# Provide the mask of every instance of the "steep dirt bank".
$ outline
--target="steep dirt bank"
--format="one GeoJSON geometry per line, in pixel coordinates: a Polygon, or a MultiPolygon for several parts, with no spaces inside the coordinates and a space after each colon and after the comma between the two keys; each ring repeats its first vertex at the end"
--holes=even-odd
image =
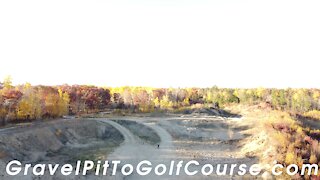
{"type": "Polygon", "coordinates": [[[13,159],[21,160],[21,162],[28,163],[46,162],[47,161],[58,163],[63,163],[60,161],[72,161],[73,158],[81,158],[81,154],[76,152],[86,152],[95,149],[106,147],[114,148],[121,144],[124,139],[123,135],[111,125],[91,120],[57,120],[55,121],[38,124],[34,124],[27,127],[1,131],[0,142],[1,161],[6,162],[13,159]]]}

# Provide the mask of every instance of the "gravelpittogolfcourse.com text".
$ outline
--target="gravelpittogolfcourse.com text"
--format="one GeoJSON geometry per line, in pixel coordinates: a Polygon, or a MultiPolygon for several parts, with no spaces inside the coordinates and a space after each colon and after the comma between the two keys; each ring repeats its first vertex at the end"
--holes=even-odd
{"type": "MultiPolygon", "coordinates": [[[[237,175],[242,176],[246,174],[249,174],[253,176],[257,176],[261,174],[262,170],[258,164],[249,165],[243,164],[200,164],[197,160],[185,161],[171,161],[169,165],[161,164],[155,164],[147,160],[140,161],[136,166],[126,163],[125,164],[120,161],[96,161],[96,162],[88,160],[84,161],[77,161],[75,165],[69,164],[62,164],[64,165],[56,164],[23,164],[17,160],[13,160],[6,164],[6,173],[11,176],[22,175],[29,175],[30,173],[36,176],[42,176],[48,174],[53,176],[59,173],[65,176],[73,175],[82,176],[86,175],[89,173],[98,176],[103,176],[110,175],[114,176],[120,173],[125,176],[136,174],[143,176],[153,174],[157,176],[178,176],[184,173],[189,176],[198,175],[208,176],[214,174],[220,176],[237,175]]],[[[273,163],[271,170],[271,175],[278,176],[284,173],[293,176],[297,174],[304,175],[318,175],[318,164],[303,164],[300,172],[298,165],[292,164],[285,167],[281,164],[273,163]]]]}

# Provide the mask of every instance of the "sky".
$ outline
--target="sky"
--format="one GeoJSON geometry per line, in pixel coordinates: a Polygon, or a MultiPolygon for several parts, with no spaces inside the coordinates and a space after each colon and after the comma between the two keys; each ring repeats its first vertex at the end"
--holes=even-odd
{"type": "Polygon", "coordinates": [[[320,66],[320,1],[316,0],[305,1],[288,0],[137,0],[4,0],[0,2],[0,80],[9,75],[13,78],[14,85],[29,82],[34,85],[85,84],[104,86],[126,86],[179,87],[210,87],[216,85],[220,87],[275,87],[279,88],[294,87],[320,88],[319,70],[320,66]]]}

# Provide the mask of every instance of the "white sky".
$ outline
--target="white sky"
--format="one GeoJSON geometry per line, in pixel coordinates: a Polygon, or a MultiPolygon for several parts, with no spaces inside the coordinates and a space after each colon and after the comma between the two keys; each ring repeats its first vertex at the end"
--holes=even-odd
{"type": "Polygon", "coordinates": [[[49,0],[1,0],[0,5],[0,78],[11,75],[15,84],[26,83],[51,85],[67,83],[72,84],[92,84],[104,86],[120,86],[125,85],[167,87],[186,87],[195,86],[204,87],[216,85],[223,87],[320,87],[319,69],[320,65],[320,1],[272,0],[192,0],[49,0]]]}

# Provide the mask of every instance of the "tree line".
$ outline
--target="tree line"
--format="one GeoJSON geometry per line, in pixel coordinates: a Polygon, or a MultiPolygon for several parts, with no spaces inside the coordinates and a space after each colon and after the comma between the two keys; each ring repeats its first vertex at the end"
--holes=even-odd
{"type": "Polygon", "coordinates": [[[275,109],[284,110],[297,113],[304,113],[310,111],[314,112],[320,110],[320,89],[269,89],[265,88],[243,89],[217,88],[219,87],[205,88],[161,88],[139,87],[126,87],[106,88],[82,85],[40,86],[33,86],[28,83],[16,86],[12,86],[11,79],[7,78],[0,85],[0,118],[2,122],[8,121],[31,120],[45,118],[55,118],[70,114],[71,115],[88,113],[106,110],[107,109],[127,109],[136,112],[150,112],[162,110],[173,110],[191,106],[197,104],[214,104],[222,107],[227,104],[233,103],[254,104],[264,103],[275,109]]]}

